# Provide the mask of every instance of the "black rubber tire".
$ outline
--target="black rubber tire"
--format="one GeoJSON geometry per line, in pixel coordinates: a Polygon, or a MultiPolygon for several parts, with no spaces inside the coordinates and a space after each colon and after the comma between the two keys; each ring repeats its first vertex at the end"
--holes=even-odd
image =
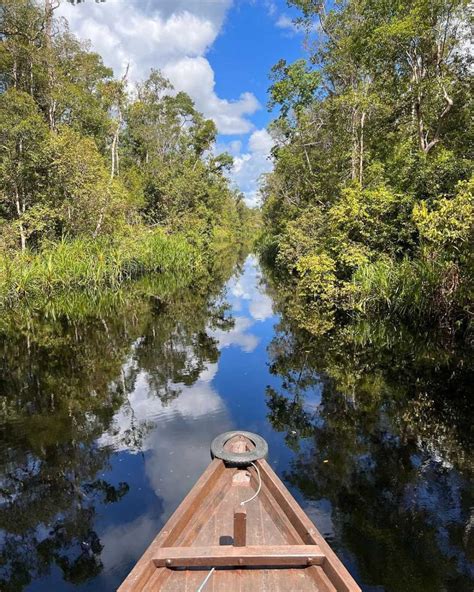
{"type": "Polygon", "coordinates": [[[268,444],[262,437],[254,433],[245,431],[230,431],[219,435],[211,442],[211,457],[221,459],[228,464],[232,466],[244,467],[249,465],[252,462],[266,458],[268,454],[268,444]],[[253,450],[240,453],[236,453],[225,450],[225,444],[232,438],[239,435],[245,436],[256,446],[253,450]]]}

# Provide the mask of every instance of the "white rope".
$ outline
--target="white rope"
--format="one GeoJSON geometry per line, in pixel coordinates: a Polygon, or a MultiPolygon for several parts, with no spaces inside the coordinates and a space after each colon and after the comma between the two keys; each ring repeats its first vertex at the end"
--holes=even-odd
{"type": "Polygon", "coordinates": [[[252,462],[249,463],[256,469],[254,470],[256,470],[259,482],[257,490],[255,494],[247,500],[240,502],[241,507],[242,506],[248,503],[257,497],[261,489],[262,483],[262,482],[259,470],[257,465],[252,462]]]}
{"type": "MultiPolygon", "coordinates": [[[[258,467],[255,463],[251,462],[249,463],[255,468],[258,478],[258,487],[254,495],[248,499],[240,502],[241,507],[242,506],[248,503],[257,497],[260,492],[262,484],[261,476],[258,467]]],[[[202,592],[207,583],[215,570],[214,566],[209,572],[199,587],[196,592],[202,592]]]]}
{"type": "Polygon", "coordinates": [[[199,587],[196,592],[202,592],[202,591],[210,578],[212,574],[215,570],[214,566],[209,572],[206,577],[203,581],[199,587]]]}

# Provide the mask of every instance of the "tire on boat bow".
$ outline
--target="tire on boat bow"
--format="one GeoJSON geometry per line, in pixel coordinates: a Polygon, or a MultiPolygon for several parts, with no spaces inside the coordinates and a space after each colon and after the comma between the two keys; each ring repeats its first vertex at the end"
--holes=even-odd
{"type": "Polygon", "coordinates": [[[219,435],[211,442],[211,457],[221,459],[229,465],[243,467],[247,466],[252,462],[266,458],[268,454],[268,444],[262,437],[255,433],[244,431],[230,431],[219,435]],[[249,440],[254,444],[255,449],[243,452],[232,452],[225,449],[226,443],[236,436],[243,436],[249,440]]]}

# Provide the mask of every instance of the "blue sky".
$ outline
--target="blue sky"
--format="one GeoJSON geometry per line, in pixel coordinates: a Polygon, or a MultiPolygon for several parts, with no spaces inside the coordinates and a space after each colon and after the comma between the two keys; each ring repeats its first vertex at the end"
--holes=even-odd
{"type": "Polygon", "coordinates": [[[252,1],[237,0],[229,11],[221,33],[208,53],[208,59],[216,73],[216,92],[222,96],[238,96],[245,89],[249,88],[254,94],[264,108],[257,111],[251,119],[258,128],[266,127],[271,117],[266,108],[269,73],[272,66],[282,57],[291,62],[301,56],[301,48],[302,36],[293,29],[289,19],[297,13],[289,9],[284,1],[270,3],[259,0],[252,1]]]}
{"type": "Polygon", "coordinates": [[[104,3],[86,2],[73,6],[63,1],[57,12],[66,18],[72,32],[81,38],[91,40],[92,48],[102,55],[105,63],[119,76],[129,63],[129,82],[133,84],[145,78],[152,67],[161,69],[177,90],[184,90],[190,94],[199,110],[215,121],[219,131],[218,149],[230,151],[234,157],[233,182],[243,191],[249,205],[258,202],[258,177],[272,168],[268,158],[271,140],[265,129],[271,119],[266,107],[270,67],[281,58],[293,61],[302,55],[302,34],[295,30],[291,20],[297,13],[282,0],[109,0],[104,3]]]}

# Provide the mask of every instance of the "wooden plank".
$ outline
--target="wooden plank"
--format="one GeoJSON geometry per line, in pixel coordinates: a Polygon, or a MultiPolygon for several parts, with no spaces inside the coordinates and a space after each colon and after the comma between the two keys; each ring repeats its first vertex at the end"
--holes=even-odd
{"type": "MultiPolygon", "coordinates": [[[[305,542],[296,530],[281,507],[277,504],[273,496],[269,492],[267,488],[263,486],[257,498],[275,527],[281,534],[287,544],[304,544],[305,542]]],[[[257,475],[254,469],[251,470],[252,480],[256,489],[258,485],[257,475]]]]}
{"type": "Polygon", "coordinates": [[[246,544],[247,517],[246,510],[242,508],[238,508],[234,513],[234,519],[233,542],[234,546],[239,547],[244,547],[246,544]]]}
{"type": "MultiPolygon", "coordinates": [[[[260,503],[267,513],[268,518],[281,533],[286,543],[291,545],[300,544],[304,544],[303,538],[298,533],[283,510],[270,493],[267,487],[264,484],[258,497],[260,503]]],[[[308,583],[309,589],[321,592],[336,592],[336,588],[332,585],[321,566],[314,566],[305,570],[306,578],[311,581],[308,583]]],[[[274,591],[278,589],[279,582],[278,575],[273,573],[269,576],[273,576],[270,589],[274,591]]],[[[251,469],[252,482],[255,487],[259,486],[256,471],[251,469]]],[[[299,589],[292,581],[292,587],[289,589],[299,589]]],[[[290,577],[289,570],[285,570],[286,574],[290,577]]],[[[297,586],[303,586],[300,581],[297,586]]],[[[278,544],[276,541],[272,544],[278,544]]],[[[301,590],[306,589],[302,587],[301,590]]]]}
{"type": "Polygon", "coordinates": [[[314,565],[322,565],[325,557],[317,545],[290,545],[273,546],[260,545],[256,546],[239,547],[227,546],[195,547],[162,547],[156,550],[153,561],[156,567],[180,568],[195,567],[245,567],[249,566],[258,567],[298,567],[314,565]]]}
{"type": "MultiPolygon", "coordinates": [[[[255,521],[256,526],[255,539],[260,542],[256,544],[266,545],[275,545],[282,544],[287,545],[287,540],[278,540],[278,531],[272,522],[266,529],[264,517],[265,513],[261,501],[257,496],[253,501],[248,504],[249,513],[252,517],[252,525],[255,521]]],[[[274,572],[277,570],[262,569],[261,572],[261,582],[263,585],[261,589],[266,590],[273,590],[277,589],[276,584],[280,578],[281,572],[277,576],[274,572]]],[[[288,572],[288,567],[285,571],[285,577],[288,572]]],[[[256,472],[255,466],[251,469],[256,472]]],[[[284,581],[287,582],[286,576],[284,581]]]]}
{"type": "Polygon", "coordinates": [[[163,589],[166,585],[170,578],[170,570],[163,568],[157,569],[151,560],[151,563],[154,570],[152,574],[146,582],[142,586],[135,589],[136,591],[145,592],[156,592],[163,589]]]}
{"type": "MultiPolygon", "coordinates": [[[[308,517],[294,499],[266,461],[258,461],[262,482],[261,493],[245,507],[247,513],[244,545],[248,542],[255,546],[235,546],[241,539],[243,517],[235,518],[233,507],[240,511],[239,502],[249,497],[249,485],[257,487],[255,471],[226,468],[223,462],[216,459],[209,466],[120,587],[118,592],[173,591],[195,592],[201,581],[202,568],[218,567],[209,583],[209,592],[221,589],[247,591],[270,589],[277,592],[290,590],[328,592],[360,592],[360,589],[308,517]],[[180,567],[173,560],[181,561],[183,566],[192,568],[181,571],[164,567],[166,559],[171,559],[170,567],[180,567]],[[234,531],[234,547],[222,544],[220,539],[230,539],[234,531]],[[173,557],[169,555],[170,551],[178,554],[173,557]],[[246,566],[260,568],[246,570],[246,566]],[[227,566],[235,569],[218,569],[227,566]],[[246,475],[251,474],[251,483],[246,475]],[[287,569],[271,569],[281,567],[287,569]]],[[[227,444],[230,448],[247,449],[248,443],[242,438],[238,438],[227,444]]]]}
{"type": "Polygon", "coordinates": [[[216,459],[211,462],[210,467],[216,462],[217,466],[207,479],[200,478],[165,526],[169,536],[164,537],[162,544],[164,546],[171,546],[182,535],[189,539],[189,529],[191,520],[195,518],[203,505],[211,505],[216,496],[221,497],[224,492],[220,488],[216,488],[216,484],[221,484],[221,477],[226,476],[226,480],[231,480],[231,473],[227,474],[225,465],[220,459],[216,459]],[[175,513],[177,515],[175,520],[175,513]]]}
{"type": "Polygon", "coordinates": [[[329,579],[337,592],[361,592],[360,588],[331,548],[305,513],[284,485],[270,466],[265,460],[258,460],[257,464],[259,468],[262,480],[264,484],[277,503],[283,510],[298,533],[306,544],[317,544],[326,557],[322,565],[329,579]]]}
{"type": "Polygon", "coordinates": [[[237,506],[239,501],[235,497],[235,488],[231,486],[232,476],[232,469],[226,469],[216,486],[216,494],[210,505],[206,504],[202,506],[203,510],[199,519],[200,522],[205,521],[195,537],[183,536],[170,546],[197,546],[201,547],[215,545],[232,545],[233,525],[233,508],[237,506]]]}
{"type": "MultiPolygon", "coordinates": [[[[233,509],[238,506],[239,501],[236,488],[231,486],[228,490],[227,495],[216,512],[215,530],[212,539],[208,539],[203,546],[215,546],[232,545],[233,525],[233,509]]],[[[203,592],[217,592],[221,591],[238,592],[240,588],[238,584],[240,580],[241,569],[234,569],[232,570],[223,570],[219,572],[216,570],[205,588],[203,592]]],[[[206,572],[200,571],[201,582],[206,572]]],[[[190,590],[187,592],[196,592],[197,586],[195,590],[190,590]]],[[[196,541],[195,546],[201,546],[196,541]]]]}
{"type": "Polygon", "coordinates": [[[225,470],[225,465],[220,459],[214,459],[207,468],[183,501],[151,544],[118,589],[118,592],[136,592],[142,589],[146,582],[154,574],[154,565],[151,560],[158,549],[164,544],[171,545],[185,528],[191,517],[197,510],[199,506],[213,490],[217,481],[225,470]]]}
{"type": "MultiPolygon", "coordinates": [[[[337,591],[333,584],[332,584],[324,570],[323,566],[315,566],[307,568],[306,572],[316,584],[317,586],[316,588],[317,592],[337,592],[337,591]]],[[[314,584],[313,587],[314,590],[314,584]]]]}
{"type": "MultiPolygon", "coordinates": [[[[202,592],[335,592],[335,588],[331,584],[329,588],[316,582],[309,574],[314,570],[321,570],[317,572],[324,577],[321,566],[298,568],[278,568],[274,569],[250,568],[236,569],[216,568],[202,592]],[[268,580],[268,576],[273,576],[272,580],[268,580]]],[[[196,592],[206,576],[210,571],[206,568],[196,568],[192,570],[168,570],[173,574],[163,589],[157,588],[149,592],[156,592],[160,590],[164,592],[196,592]],[[185,573],[187,577],[185,583],[181,578],[185,573]]]]}
{"type": "MultiPolygon", "coordinates": [[[[227,506],[227,498],[229,490],[231,487],[232,476],[234,469],[226,469],[220,476],[215,485],[213,493],[203,500],[194,514],[190,517],[186,527],[181,534],[172,541],[167,541],[166,546],[189,546],[195,543],[196,539],[204,531],[208,530],[208,525],[213,523],[213,517],[221,506],[227,506]]],[[[203,546],[214,543],[210,541],[204,541],[203,546]]],[[[228,534],[231,535],[231,529],[228,534]]],[[[228,511],[231,514],[230,508],[228,511]]]]}

